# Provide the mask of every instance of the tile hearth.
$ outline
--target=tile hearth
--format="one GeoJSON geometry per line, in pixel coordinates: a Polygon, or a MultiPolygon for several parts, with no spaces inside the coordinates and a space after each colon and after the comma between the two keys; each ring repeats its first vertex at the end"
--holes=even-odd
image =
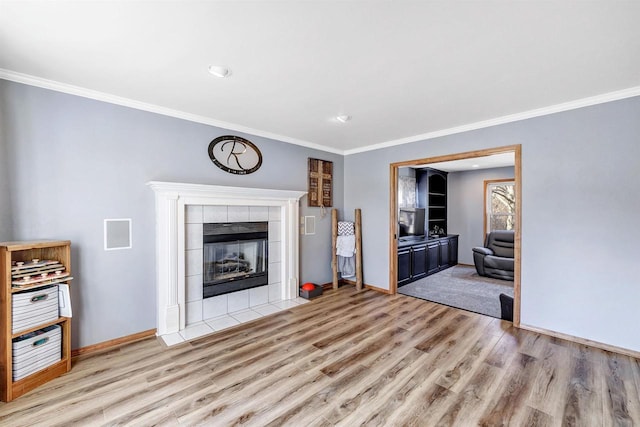
{"type": "Polygon", "coordinates": [[[161,336],[164,342],[168,346],[172,346],[226,329],[266,316],[309,302],[308,300],[299,297],[291,300],[282,300],[260,305],[204,320],[205,321],[190,324],[184,329],[179,332],[161,336]]]}

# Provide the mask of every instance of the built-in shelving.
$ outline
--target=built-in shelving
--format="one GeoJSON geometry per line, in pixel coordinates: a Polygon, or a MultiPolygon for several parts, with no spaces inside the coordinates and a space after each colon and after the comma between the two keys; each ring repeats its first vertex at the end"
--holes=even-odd
{"type": "Polygon", "coordinates": [[[425,234],[424,238],[399,240],[397,269],[398,273],[398,287],[458,264],[458,235],[447,234],[447,172],[431,168],[416,169],[416,207],[425,209],[425,234]]]}
{"type": "Polygon", "coordinates": [[[433,168],[416,169],[417,195],[417,207],[425,208],[426,212],[425,219],[426,231],[429,236],[445,235],[448,231],[447,226],[447,173],[433,168]]]}

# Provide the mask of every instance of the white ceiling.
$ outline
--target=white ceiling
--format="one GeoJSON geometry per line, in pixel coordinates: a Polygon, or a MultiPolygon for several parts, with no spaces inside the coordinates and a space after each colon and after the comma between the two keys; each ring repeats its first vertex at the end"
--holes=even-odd
{"type": "Polygon", "coordinates": [[[436,169],[447,172],[455,172],[479,169],[486,169],[502,167],[515,166],[515,152],[506,152],[508,153],[503,153],[486,156],[449,161],[425,164],[424,165],[410,166],[413,168],[420,168],[427,167],[436,169]]]}
{"type": "Polygon", "coordinates": [[[119,2],[0,1],[0,77],[126,105],[344,154],[430,137],[640,94],[640,1],[436,1],[397,1],[299,1],[119,2]],[[218,80],[207,73],[209,64],[228,65],[232,70],[232,77],[218,80]],[[334,120],[337,114],[349,114],[354,118],[344,125],[334,120]]]}

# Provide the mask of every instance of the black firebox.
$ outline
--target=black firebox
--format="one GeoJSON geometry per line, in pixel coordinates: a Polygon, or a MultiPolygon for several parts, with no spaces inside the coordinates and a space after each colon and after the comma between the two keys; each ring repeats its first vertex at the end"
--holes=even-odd
{"type": "Polygon", "coordinates": [[[268,222],[242,222],[238,223],[203,223],[203,298],[210,297],[252,288],[268,284],[268,222]]]}

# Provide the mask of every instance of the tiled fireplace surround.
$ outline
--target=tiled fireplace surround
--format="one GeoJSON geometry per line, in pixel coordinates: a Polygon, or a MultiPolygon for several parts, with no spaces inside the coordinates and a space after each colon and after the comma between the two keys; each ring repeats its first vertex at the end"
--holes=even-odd
{"type": "Polygon", "coordinates": [[[158,334],[167,344],[171,345],[285,309],[307,301],[297,297],[298,279],[298,200],[305,192],[160,182],[155,181],[147,184],[156,192],[156,241],[158,308],[158,334]],[[248,221],[269,221],[269,266],[268,285],[204,299],[202,293],[203,223],[243,222],[248,221]]]}

